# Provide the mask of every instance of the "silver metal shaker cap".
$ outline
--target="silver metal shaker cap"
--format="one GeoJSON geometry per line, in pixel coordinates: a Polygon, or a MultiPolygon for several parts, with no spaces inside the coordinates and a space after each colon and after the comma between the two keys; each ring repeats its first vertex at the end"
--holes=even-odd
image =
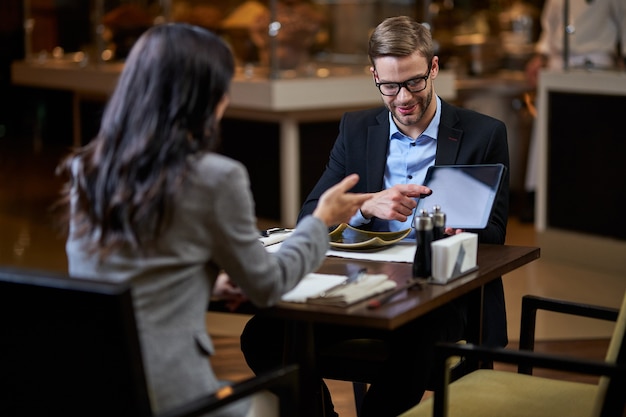
{"type": "Polygon", "coordinates": [[[446,215],[442,210],[441,212],[441,208],[438,204],[433,207],[432,219],[433,217],[433,226],[436,227],[444,227],[446,222],[446,215]]]}
{"type": "Polygon", "coordinates": [[[426,209],[421,209],[418,216],[414,216],[414,226],[416,230],[431,230],[433,227],[433,221],[431,217],[426,209]]]}

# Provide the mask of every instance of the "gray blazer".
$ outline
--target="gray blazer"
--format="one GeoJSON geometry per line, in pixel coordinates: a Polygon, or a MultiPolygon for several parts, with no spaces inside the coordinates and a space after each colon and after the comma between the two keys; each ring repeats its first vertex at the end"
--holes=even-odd
{"type": "MultiPolygon", "coordinates": [[[[301,221],[293,235],[285,241],[277,253],[269,254],[260,243],[248,175],[243,165],[221,155],[210,153],[194,159],[193,169],[187,182],[183,186],[172,210],[171,223],[164,235],[149,248],[145,257],[129,248],[125,248],[99,262],[84,251],[84,242],[75,235],[76,224],[70,224],[70,233],[66,246],[70,275],[79,277],[132,282],[136,316],[149,388],[154,412],[161,412],[218,389],[219,385],[208,360],[214,349],[206,330],[205,317],[214,280],[222,268],[257,306],[269,306],[279,301],[281,295],[294,287],[303,276],[319,267],[329,246],[328,230],[322,221],[310,216],[301,221]]],[[[240,409],[219,415],[239,416],[244,414],[240,409]]]]}

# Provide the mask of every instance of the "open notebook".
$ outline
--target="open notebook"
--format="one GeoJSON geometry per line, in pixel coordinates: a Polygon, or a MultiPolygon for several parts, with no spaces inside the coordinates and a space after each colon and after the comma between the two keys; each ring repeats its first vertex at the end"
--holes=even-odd
{"type": "Polygon", "coordinates": [[[333,275],[327,274],[311,273],[304,277],[296,287],[282,297],[282,301],[340,306],[344,307],[358,302],[393,289],[397,286],[396,282],[389,279],[386,274],[364,274],[358,281],[347,283],[348,277],[341,275],[333,275]]]}

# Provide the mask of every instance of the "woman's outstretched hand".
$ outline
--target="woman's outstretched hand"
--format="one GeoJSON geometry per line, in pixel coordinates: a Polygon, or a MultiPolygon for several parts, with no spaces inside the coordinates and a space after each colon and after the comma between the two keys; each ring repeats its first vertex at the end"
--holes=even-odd
{"type": "Polygon", "coordinates": [[[328,227],[342,223],[346,223],[360,208],[363,203],[372,197],[372,194],[364,193],[351,193],[347,192],[358,182],[359,176],[356,174],[351,174],[334,186],[325,191],[321,196],[318,204],[312,215],[317,217],[325,223],[328,227]]]}

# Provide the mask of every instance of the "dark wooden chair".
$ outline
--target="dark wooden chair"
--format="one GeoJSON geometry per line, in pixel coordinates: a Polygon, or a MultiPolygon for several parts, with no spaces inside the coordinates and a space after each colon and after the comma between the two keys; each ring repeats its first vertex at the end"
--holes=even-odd
{"type": "MultiPolygon", "coordinates": [[[[0,415],[14,417],[29,416],[153,417],[148,396],[130,288],[127,284],[71,279],[62,274],[11,268],[0,268],[0,415]]],[[[281,417],[292,417],[298,415],[298,367],[292,365],[233,384],[228,389],[202,398],[159,416],[164,417],[184,417],[195,416],[218,409],[234,401],[268,389],[278,394],[281,417]]]]}

